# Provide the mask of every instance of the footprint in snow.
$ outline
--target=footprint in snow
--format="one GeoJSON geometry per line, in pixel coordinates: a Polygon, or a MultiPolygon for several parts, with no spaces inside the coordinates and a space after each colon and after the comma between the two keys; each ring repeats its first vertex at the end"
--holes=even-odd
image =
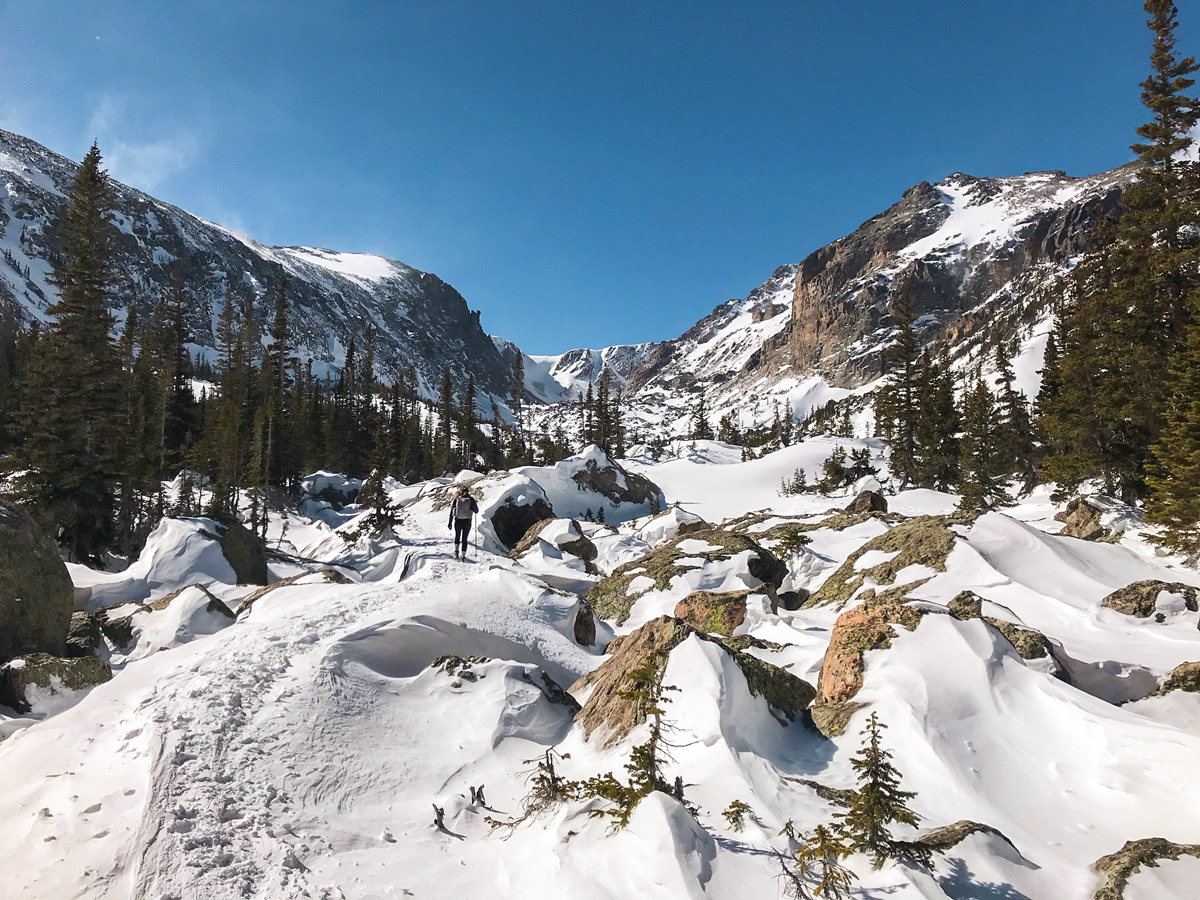
{"type": "Polygon", "coordinates": [[[83,814],[92,814],[100,811],[102,807],[102,803],[96,803],[86,808],[88,809],[83,810],[83,814]]]}

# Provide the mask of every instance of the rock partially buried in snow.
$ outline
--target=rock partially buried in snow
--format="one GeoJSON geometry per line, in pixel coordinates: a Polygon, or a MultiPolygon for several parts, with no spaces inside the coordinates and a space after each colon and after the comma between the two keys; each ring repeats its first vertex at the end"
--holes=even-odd
{"type": "Polygon", "coordinates": [[[945,571],[945,565],[956,539],[945,517],[921,516],[901,522],[883,534],[869,541],[849,556],[845,561],[806,602],[806,607],[833,603],[845,604],[869,581],[878,586],[914,587],[936,573],[945,571]]]}
{"type": "Polygon", "coordinates": [[[214,595],[204,586],[198,583],[181,588],[147,604],[148,608],[154,611],[166,610],[173,602],[186,592],[197,591],[201,593],[206,600],[205,611],[233,620],[235,616],[226,604],[214,595]]]}
{"type": "Polygon", "coordinates": [[[531,527],[511,551],[510,557],[516,559],[535,546],[539,541],[543,541],[555,548],[578,557],[589,563],[597,558],[598,552],[594,543],[584,535],[580,523],[573,519],[543,519],[531,527]]]}
{"type": "Polygon", "coordinates": [[[673,506],[653,517],[647,522],[638,527],[635,535],[652,546],[657,546],[667,541],[712,527],[708,522],[698,515],[677,506],[673,506]]]}
{"type": "Polygon", "coordinates": [[[755,587],[754,581],[770,586],[771,590],[778,589],[787,574],[786,566],[772,554],[747,536],[715,527],[709,527],[678,538],[642,557],[621,566],[589,590],[587,600],[600,618],[613,620],[619,624],[626,620],[639,597],[651,590],[665,591],[671,588],[673,579],[707,563],[730,559],[741,553],[748,553],[746,569],[751,581],[746,587],[755,587]],[[690,565],[683,565],[684,561],[692,561],[690,565]]]}
{"type": "Polygon", "coordinates": [[[21,713],[29,712],[39,693],[54,695],[86,689],[111,680],[112,672],[108,665],[96,657],[62,658],[43,653],[34,653],[11,661],[0,668],[0,705],[6,705],[21,713]]]}
{"type": "Polygon", "coordinates": [[[1072,499],[1064,510],[1055,515],[1055,520],[1065,524],[1059,532],[1060,535],[1091,541],[1103,540],[1111,536],[1111,532],[1102,524],[1102,510],[1087,498],[1077,497],[1072,499]]]}
{"type": "Polygon", "coordinates": [[[1150,696],[1162,696],[1174,691],[1181,691],[1193,693],[1200,693],[1200,662],[1194,661],[1181,663],[1165,678],[1161,684],[1150,696]]]}
{"type": "Polygon", "coordinates": [[[117,602],[97,609],[93,615],[103,634],[116,648],[123,648],[131,642],[133,637],[133,616],[140,614],[147,614],[151,612],[149,607],[139,603],[117,602]]]}
{"type": "Polygon", "coordinates": [[[649,622],[630,634],[614,639],[608,647],[608,657],[602,665],[576,682],[569,691],[575,694],[591,689],[576,720],[589,738],[596,732],[602,733],[604,745],[609,745],[627,736],[632,729],[646,720],[644,704],[633,695],[645,677],[661,680],[671,651],[693,635],[702,640],[713,642],[732,657],[745,676],[751,693],[765,700],[773,714],[782,722],[791,721],[809,706],[816,694],[812,686],[787,671],[731,648],[717,639],[698,631],[679,619],[664,616],[649,622]]]}
{"type": "Polygon", "coordinates": [[[1183,583],[1152,580],[1143,580],[1128,585],[1109,594],[1102,599],[1102,605],[1123,614],[1143,618],[1154,616],[1157,612],[1197,611],[1197,588],[1183,583]]]}
{"type": "Polygon", "coordinates": [[[746,620],[747,600],[753,592],[748,589],[743,591],[725,592],[695,591],[689,594],[676,605],[674,615],[699,631],[727,636],[732,636],[734,632],[746,620]]]}
{"type": "Polygon", "coordinates": [[[260,540],[239,522],[230,518],[217,521],[217,539],[221,545],[222,553],[233,569],[239,584],[266,585],[269,580],[265,548],[260,540]]]}
{"type": "Polygon", "coordinates": [[[1200,844],[1180,844],[1158,837],[1151,837],[1126,842],[1119,851],[1099,858],[1092,867],[1105,878],[1104,884],[1093,894],[1093,900],[1123,900],[1129,879],[1143,866],[1153,867],[1163,860],[1176,860],[1185,855],[1200,857],[1200,844]]]}
{"type": "Polygon", "coordinates": [[[33,652],[61,652],[69,630],[74,603],[74,593],[70,577],[51,540],[40,533],[31,517],[19,507],[0,501],[0,662],[18,654],[33,652]]]}
{"type": "Polygon", "coordinates": [[[886,498],[880,493],[875,489],[863,490],[856,497],[844,510],[850,514],[868,514],[873,512],[888,513],[888,504],[886,498]]]}
{"type": "Polygon", "coordinates": [[[921,619],[928,611],[927,607],[910,605],[903,602],[872,600],[846,611],[836,620],[818,677],[817,700],[812,709],[813,720],[821,732],[832,738],[843,733],[851,715],[860,706],[851,702],[863,685],[863,655],[870,650],[890,647],[897,633],[892,626],[898,624],[911,631],[917,627],[921,619]]]}

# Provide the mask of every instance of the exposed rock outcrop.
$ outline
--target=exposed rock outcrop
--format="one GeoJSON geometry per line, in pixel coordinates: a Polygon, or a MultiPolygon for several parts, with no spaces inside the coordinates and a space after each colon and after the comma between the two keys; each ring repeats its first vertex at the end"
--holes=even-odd
{"type": "Polygon", "coordinates": [[[599,616],[620,623],[625,621],[638,597],[651,589],[666,590],[674,577],[686,573],[687,569],[676,565],[676,561],[684,557],[696,557],[710,561],[725,559],[746,551],[752,551],[747,565],[750,575],[774,589],[778,588],[787,574],[786,566],[771,553],[745,535],[710,526],[677,538],[640,558],[624,564],[591,588],[585,597],[599,616]],[[692,551],[680,549],[680,543],[693,540],[703,542],[715,549],[692,551]],[[637,578],[647,579],[651,584],[636,590],[630,587],[637,578]]]}
{"type": "Polygon", "coordinates": [[[52,541],[41,533],[29,515],[18,506],[0,501],[0,662],[21,654],[36,652],[62,653],[67,637],[74,605],[74,592],[69,574],[52,541]]]}
{"type": "Polygon", "coordinates": [[[1076,497],[1069,502],[1066,509],[1056,514],[1054,519],[1065,524],[1058,534],[1083,540],[1098,541],[1110,537],[1111,533],[1101,523],[1102,511],[1082,497],[1076,497]]]}
{"type": "Polygon", "coordinates": [[[888,504],[886,498],[878,492],[870,490],[863,490],[845,509],[846,514],[868,514],[873,512],[888,513],[888,504]]]}
{"type": "Polygon", "coordinates": [[[71,617],[71,623],[65,647],[64,655],[68,657],[81,657],[93,655],[98,651],[103,644],[103,633],[98,622],[93,615],[85,612],[74,612],[71,617]]]}
{"type": "MultiPolygon", "coordinates": [[[[591,563],[597,558],[598,552],[594,543],[584,535],[582,529],[576,519],[566,520],[568,526],[557,535],[551,543],[558,549],[583,559],[587,563],[591,563]]],[[[534,547],[538,541],[544,539],[543,532],[559,519],[542,519],[531,527],[512,549],[509,556],[515,560],[534,547]]]]}
{"type": "Polygon", "coordinates": [[[732,648],[718,639],[698,631],[679,619],[664,616],[649,622],[630,634],[614,639],[608,647],[608,657],[602,665],[576,682],[569,690],[573,693],[592,689],[576,719],[589,738],[596,732],[602,733],[604,745],[611,744],[627,736],[632,729],[646,720],[647,712],[644,701],[638,699],[639,688],[644,685],[637,678],[647,676],[661,681],[671,651],[692,635],[715,643],[731,655],[745,676],[750,692],[764,699],[773,715],[783,723],[791,722],[810,705],[816,692],[810,685],[787,671],[732,648]]]}
{"type": "Polygon", "coordinates": [[[497,538],[507,548],[514,548],[529,530],[543,520],[555,518],[553,508],[544,499],[538,498],[528,504],[519,504],[509,498],[492,512],[490,521],[497,538]]]}
{"type": "Polygon", "coordinates": [[[745,621],[747,609],[747,600],[753,592],[748,589],[743,591],[725,592],[695,591],[689,594],[675,606],[674,615],[699,631],[729,636],[745,621]]]}
{"type": "Polygon", "coordinates": [[[237,520],[226,518],[219,521],[216,539],[220,542],[223,554],[233,569],[239,584],[267,585],[269,578],[266,553],[263,542],[237,520]]]}
{"type": "Polygon", "coordinates": [[[111,679],[112,673],[108,665],[94,655],[74,658],[63,658],[44,653],[34,653],[22,656],[0,667],[0,705],[6,705],[19,712],[28,712],[30,708],[28,693],[31,686],[50,694],[79,690],[103,683],[111,679]]]}
{"type": "MultiPolygon", "coordinates": [[[[935,571],[945,571],[945,562],[954,545],[956,535],[949,529],[946,517],[922,516],[901,522],[882,535],[869,541],[849,556],[846,560],[806,602],[806,606],[848,602],[869,578],[875,585],[888,586],[893,584],[898,573],[909,566],[923,566],[935,571]],[[859,565],[859,560],[869,553],[886,554],[888,558],[873,565],[859,565]]],[[[914,586],[923,579],[911,579],[908,583],[914,586]]]]}
{"type": "Polygon", "coordinates": [[[1141,618],[1148,618],[1156,614],[1159,595],[1163,592],[1182,596],[1185,608],[1190,611],[1197,611],[1197,588],[1183,583],[1152,580],[1144,580],[1132,583],[1107,595],[1102,599],[1101,604],[1120,613],[1141,618]]]}
{"type": "Polygon", "coordinates": [[[1200,693],[1200,661],[1183,662],[1175,668],[1149,696],[1162,696],[1174,691],[1181,691],[1195,693],[1200,693]]]}
{"type": "Polygon", "coordinates": [[[1120,850],[1100,858],[1093,864],[1093,868],[1106,879],[1093,896],[1093,900],[1123,900],[1129,879],[1142,867],[1156,867],[1161,860],[1176,860],[1185,855],[1200,857],[1200,844],[1178,844],[1162,838],[1152,837],[1126,842],[1120,850]]]}

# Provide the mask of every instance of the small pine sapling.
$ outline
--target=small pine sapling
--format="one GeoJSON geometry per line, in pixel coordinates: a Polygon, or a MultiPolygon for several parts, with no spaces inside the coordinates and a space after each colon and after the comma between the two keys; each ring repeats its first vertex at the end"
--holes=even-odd
{"type": "Polygon", "coordinates": [[[751,812],[751,807],[743,801],[734,799],[722,813],[722,815],[726,820],[732,830],[736,832],[744,831],[746,815],[751,812]]]}
{"type": "Polygon", "coordinates": [[[921,862],[919,850],[912,844],[901,844],[893,839],[891,829],[892,824],[916,826],[921,818],[907,806],[907,802],[916,796],[915,792],[900,790],[901,774],[890,761],[893,754],[882,746],[881,736],[886,727],[873,712],[863,732],[864,741],[860,751],[850,760],[858,779],[858,788],[851,796],[848,810],[834,814],[840,821],[840,830],[854,848],[873,855],[875,869],[881,868],[887,858],[903,858],[921,862]]]}
{"type": "Polygon", "coordinates": [[[842,865],[842,861],[854,853],[854,848],[843,834],[835,828],[819,824],[811,833],[799,836],[800,848],[795,851],[793,869],[788,871],[789,877],[785,888],[788,895],[799,900],[849,900],[851,887],[856,877],[854,872],[842,865]]]}
{"type": "MultiPolygon", "coordinates": [[[[511,830],[526,821],[537,818],[554,807],[581,796],[583,783],[564,778],[557,771],[556,761],[570,758],[568,754],[559,754],[551,747],[539,758],[525,761],[534,765],[527,778],[529,790],[521,804],[521,814],[514,818],[503,820],[488,816],[483,820],[494,829],[503,827],[511,830]]],[[[482,803],[482,785],[479,795],[482,803]]]]}

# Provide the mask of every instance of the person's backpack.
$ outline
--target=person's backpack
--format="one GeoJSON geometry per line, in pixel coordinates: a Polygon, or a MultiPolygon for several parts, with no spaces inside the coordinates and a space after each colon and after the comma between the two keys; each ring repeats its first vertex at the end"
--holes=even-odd
{"type": "Polygon", "coordinates": [[[459,519],[469,519],[473,511],[472,507],[475,505],[473,499],[468,494],[455,499],[455,517],[459,519]]]}

